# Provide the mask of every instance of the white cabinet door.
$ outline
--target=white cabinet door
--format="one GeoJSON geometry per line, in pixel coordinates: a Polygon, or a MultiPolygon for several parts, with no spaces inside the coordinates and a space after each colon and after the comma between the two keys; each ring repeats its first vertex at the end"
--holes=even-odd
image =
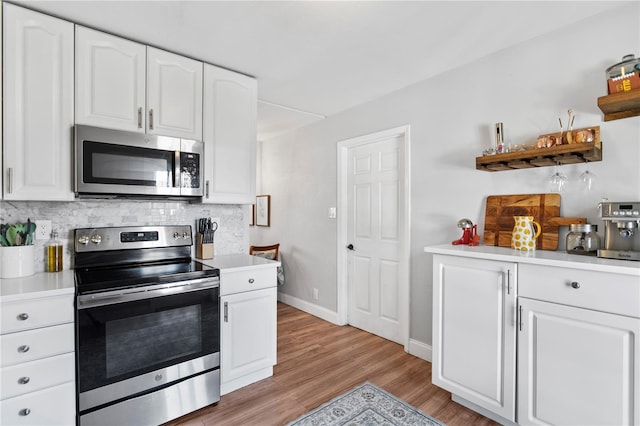
{"type": "Polygon", "coordinates": [[[640,357],[640,319],[523,298],[520,298],[520,332],[518,339],[518,424],[586,425],[640,425],[640,357]]]}
{"type": "Polygon", "coordinates": [[[433,355],[432,382],[456,395],[511,421],[515,421],[516,334],[515,321],[517,264],[459,257],[434,255],[433,298],[433,355]]]}
{"type": "Polygon", "coordinates": [[[146,46],[135,42],[76,25],[76,123],[101,127],[140,132],[145,132],[145,118],[146,46]]]}
{"type": "Polygon", "coordinates": [[[189,139],[202,140],[202,98],[203,76],[203,63],[195,60],[147,46],[147,133],[184,138],[189,139]]]}
{"type": "Polygon", "coordinates": [[[255,203],[256,169],[256,149],[257,83],[255,79],[210,65],[205,63],[204,126],[205,158],[205,194],[202,202],[217,203],[250,204],[255,203]]]}
{"type": "Polygon", "coordinates": [[[221,381],[224,393],[225,385],[237,379],[265,368],[270,368],[276,363],[277,331],[276,327],[277,289],[274,287],[266,289],[251,291],[221,297],[221,381]]]}
{"type": "Polygon", "coordinates": [[[3,52],[4,56],[3,71],[3,144],[4,198],[8,200],[74,200],[72,184],[72,132],[74,121],[73,83],[74,79],[74,28],[72,23],[8,4],[4,2],[3,25],[3,52]]]}

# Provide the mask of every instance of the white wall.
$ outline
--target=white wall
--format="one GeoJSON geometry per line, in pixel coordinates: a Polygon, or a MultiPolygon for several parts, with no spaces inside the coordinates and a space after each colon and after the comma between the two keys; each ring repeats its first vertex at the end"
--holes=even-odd
{"type": "Polygon", "coordinates": [[[270,228],[256,228],[251,231],[252,244],[280,242],[287,277],[281,292],[327,311],[337,311],[336,258],[336,220],[327,218],[327,207],[336,206],[336,142],[406,124],[411,126],[412,211],[411,216],[411,338],[431,345],[431,258],[422,252],[425,245],[448,243],[462,235],[455,222],[467,216],[482,229],[486,195],[548,192],[546,180],[554,171],[551,167],[491,173],[475,170],[475,157],[493,143],[492,127],[495,122],[504,122],[507,143],[521,143],[535,140],[539,134],[558,131],[558,116],[566,121],[567,109],[572,108],[576,115],[574,127],[601,126],[603,145],[603,161],[591,164],[561,166],[561,170],[574,180],[587,168],[598,176],[597,188],[588,194],[579,193],[575,187],[562,195],[561,215],[586,217],[593,223],[599,223],[596,207],[603,196],[615,201],[640,201],[640,116],[604,123],[596,98],[606,94],[605,69],[629,53],[640,54],[638,31],[640,5],[636,2],[503,51],[364,105],[328,118],[321,122],[265,142],[262,147],[261,192],[272,195],[272,220],[270,228]],[[319,302],[312,301],[311,288],[319,288],[319,302]]]}

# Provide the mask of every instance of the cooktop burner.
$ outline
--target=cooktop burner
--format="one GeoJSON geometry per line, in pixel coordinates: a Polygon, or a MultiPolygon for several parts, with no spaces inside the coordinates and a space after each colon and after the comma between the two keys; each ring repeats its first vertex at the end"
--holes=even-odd
{"type": "Polygon", "coordinates": [[[219,276],[219,270],[191,259],[191,247],[193,243],[190,226],[157,226],[102,228],[84,228],[75,230],[75,269],[76,287],[78,295],[93,293],[213,277],[219,276]]]}

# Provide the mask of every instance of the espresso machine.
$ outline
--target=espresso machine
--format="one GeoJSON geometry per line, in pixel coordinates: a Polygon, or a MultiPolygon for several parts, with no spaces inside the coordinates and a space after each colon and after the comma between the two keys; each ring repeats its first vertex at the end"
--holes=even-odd
{"type": "Polygon", "coordinates": [[[600,213],[600,217],[604,222],[604,237],[602,248],[598,250],[597,257],[640,261],[640,202],[603,202],[599,205],[600,213]]]}

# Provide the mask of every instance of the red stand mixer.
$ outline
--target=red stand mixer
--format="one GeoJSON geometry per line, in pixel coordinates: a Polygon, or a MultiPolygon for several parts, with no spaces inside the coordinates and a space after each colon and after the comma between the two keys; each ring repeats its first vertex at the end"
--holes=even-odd
{"type": "Polygon", "coordinates": [[[460,219],[457,224],[458,227],[463,229],[463,234],[461,238],[452,242],[453,245],[466,245],[475,246],[479,244],[480,238],[477,234],[477,225],[473,224],[471,220],[464,218],[466,219],[460,219]]]}

